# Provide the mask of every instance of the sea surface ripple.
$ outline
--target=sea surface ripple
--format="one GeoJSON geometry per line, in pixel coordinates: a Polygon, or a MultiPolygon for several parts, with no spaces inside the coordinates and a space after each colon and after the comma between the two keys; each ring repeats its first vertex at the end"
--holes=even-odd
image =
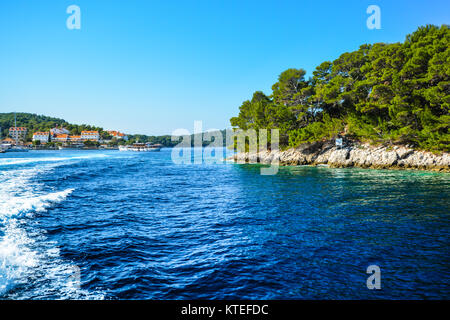
{"type": "Polygon", "coordinates": [[[323,167],[282,167],[277,175],[260,175],[260,166],[225,163],[176,165],[172,162],[170,148],[154,153],[132,153],[112,151],[33,151],[26,153],[8,153],[0,155],[0,299],[424,299],[450,299],[450,201],[450,174],[429,172],[350,169],[331,169],[323,167]],[[373,264],[381,267],[382,290],[369,290],[366,285],[368,266],[373,264]]]}

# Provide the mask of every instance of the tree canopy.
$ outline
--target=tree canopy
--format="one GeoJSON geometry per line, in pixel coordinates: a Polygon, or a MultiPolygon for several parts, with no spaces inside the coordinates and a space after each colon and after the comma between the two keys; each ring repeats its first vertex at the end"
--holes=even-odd
{"type": "MultiPolygon", "coordinates": [[[[80,135],[82,131],[89,130],[93,130],[97,131],[101,134],[105,133],[101,127],[83,124],[81,125],[71,124],[62,119],[47,116],[28,113],[16,113],[17,127],[27,127],[28,130],[26,140],[30,141],[34,132],[43,132],[48,131],[53,128],[62,126],[70,131],[74,135],[80,135]]],[[[14,112],[9,113],[0,113],[0,119],[1,137],[4,138],[8,136],[9,132],[9,128],[14,126],[14,112]]]]}
{"type": "Polygon", "coordinates": [[[289,69],[281,73],[277,81],[272,87],[271,96],[259,91],[255,92],[251,100],[244,101],[240,107],[238,116],[230,119],[231,125],[235,128],[247,129],[278,128],[280,132],[280,145],[294,147],[300,144],[334,137],[340,133],[359,140],[379,143],[408,144],[420,149],[450,151],[450,136],[448,131],[450,126],[450,31],[447,25],[439,27],[431,25],[419,28],[413,33],[407,36],[404,43],[387,44],[383,43],[361,45],[357,51],[344,53],[333,62],[327,61],[320,64],[312,73],[312,77],[305,79],[306,70],[300,69],[289,69]]]}

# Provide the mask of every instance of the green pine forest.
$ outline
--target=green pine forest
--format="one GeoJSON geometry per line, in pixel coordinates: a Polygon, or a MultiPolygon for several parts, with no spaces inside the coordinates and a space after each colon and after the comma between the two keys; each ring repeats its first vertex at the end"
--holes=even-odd
{"type": "Polygon", "coordinates": [[[306,71],[302,69],[288,69],[280,74],[277,81],[272,87],[272,93],[267,95],[260,91],[255,92],[252,98],[242,103],[237,117],[231,118],[230,123],[235,128],[246,129],[278,128],[280,133],[280,145],[285,148],[298,146],[303,143],[328,139],[341,135],[354,140],[376,144],[410,145],[418,149],[449,152],[450,100],[450,31],[447,25],[440,26],[429,25],[419,28],[413,33],[406,36],[405,42],[391,44],[381,43],[361,45],[358,51],[344,53],[334,61],[326,61],[317,66],[309,79],[305,79],[306,71]]]}

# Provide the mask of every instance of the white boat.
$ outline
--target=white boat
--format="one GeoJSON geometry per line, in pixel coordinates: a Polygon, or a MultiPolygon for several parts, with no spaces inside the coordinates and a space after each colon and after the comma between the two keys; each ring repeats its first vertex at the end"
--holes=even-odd
{"type": "Polygon", "coordinates": [[[140,143],[135,143],[131,145],[121,146],[119,146],[119,151],[124,151],[143,152],[153,152],[160,151],[161,147],[160,145],[155,145],[140,143]]]}
{"type": "Polygon", "coordinates": [[[63,145],[58,147],[59,150],[78,150],[83,149],[84,145],[85,144],[74,144],[70,145],[63,145]]]}
{"type": "Polygon", "coordinates": [[[16,146],[8,144],[2,144],[0,148],[2,150],[5,152],[28,152],[29,150],[28,148],[21,146],[16,146]]]}

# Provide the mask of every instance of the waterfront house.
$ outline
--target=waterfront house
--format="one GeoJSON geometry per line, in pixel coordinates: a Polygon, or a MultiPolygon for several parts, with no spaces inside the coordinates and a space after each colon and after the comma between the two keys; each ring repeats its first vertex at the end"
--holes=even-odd
{"type": "Polygon", "coordinates": [[[8,144],[13,145],[15,144],[15,140],[14,140],[10,138],[6,138],[0,142],[3,144],[8,144]]]}
{"type": "Polygon", "coordinates": [[[69,138],[69,135],[67,134],[58,134],[53,137],[53,141],[62,142],[67,142],[69,138]]]}
{"type": "Polygon", "coordinates": [[[75,143],[79,143],[83,141],[81,137],[81,135],[71,135],[68,140],[71,142],[75,143]]]}
{"type": "Polygon", "coordinates": [[[100,136],[98,131],[82,131],[81,134],[81,139],[84,141],[90,140],[93,141],[99,141],[100,137],[100,136]]]}
{"type": "Polygon", "coordinates": [[[35,132],[33,135],[32,140],[35,141],[40,141],[41,144],[45,144],[45,143],[49,142],[50,137],[50,133],[48,132],[35,132]]]}
{"type": "Polygon", "coordinates": [[[118,139],[116,140],[120,140],[124,139],[122,140],[128,141],[128,138],[126,134],[125,136],[125,134],[118,131],[111,130],[106,132],[112,136],[112,137],[118,139]]]}
{"type": "Polygon", "coordinates": [[[17,143],[20,141],[24,141],[26,139],[27,129],[26,127],[11,127],[9,130],[9,134],[12,139],[17,143]]]}
{"type": "Polygon", "coordinates": [[[69,130],[62,127],[62,124],[60,128],[56,127],[50,130],[50,134],[53,136],[55,136],[59,134],[69,134],[70,132],[69,130]]]}

